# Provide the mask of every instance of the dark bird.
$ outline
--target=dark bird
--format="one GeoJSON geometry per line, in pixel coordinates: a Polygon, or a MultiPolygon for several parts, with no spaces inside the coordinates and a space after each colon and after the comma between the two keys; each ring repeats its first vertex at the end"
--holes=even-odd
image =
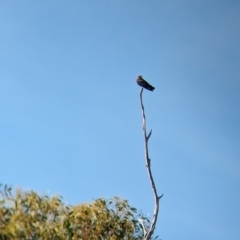
{"type": "Polygon", "coordinates": [[[144,88],[148,90],[153,91],[155,88],[142,78],[141,74],[139,77],[138,75],[137,81],[138,85],[139,85],[144,88]]]}

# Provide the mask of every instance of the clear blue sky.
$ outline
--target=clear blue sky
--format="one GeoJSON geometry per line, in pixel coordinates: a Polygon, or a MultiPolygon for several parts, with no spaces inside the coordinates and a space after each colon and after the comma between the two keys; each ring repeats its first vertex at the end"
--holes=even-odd
{"type": "Polygon", "coordinates": [[[5,184],[35,190],[41,193],[62,195],[69,204],[88,202],[100,197],[119,196],[129,200],[130,204],[151,217],[153,212],[153,198],[144,162],[142,124],[139,96],[140,89],[135,78],[140,74],[156,88],[154,92],[144,91],[144,99],[148,129],[153,129],[149,148],[154,177],[159,194],[163,194],[156,232],[162,239],[226,240],[240,240],[240,35],[240,1],[204,0],[188,1],[184,0],[126,1],[23,1],[0,1],[0,181],[5,184]]]}

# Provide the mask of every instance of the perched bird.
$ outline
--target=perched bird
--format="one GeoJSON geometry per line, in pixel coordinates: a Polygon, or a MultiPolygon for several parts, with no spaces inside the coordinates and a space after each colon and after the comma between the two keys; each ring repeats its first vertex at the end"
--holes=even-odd
{"type": "Polygon", "coordinates": [[[139,77],[138,75],[137,81],[138,85],[139,85],[144,88],[148,90],[153,91],[155,88],[142,78],[141,74],[139,77]]]}

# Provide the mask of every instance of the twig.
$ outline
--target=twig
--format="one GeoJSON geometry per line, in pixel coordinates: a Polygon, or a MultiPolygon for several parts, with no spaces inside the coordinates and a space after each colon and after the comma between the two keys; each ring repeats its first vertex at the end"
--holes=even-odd
{"type": "Polygon", "coordinates": [[[153,190],[155,203],[154,212],[151,224],[148,230],[146,230],[146,234],[144,234],[144,240],[149,240],[153,234],[156,226],[159,209],[159,201],[163,194],[160,196],[158,196],[157,191],[153,178],[151,170],[149,154],[148,153],[148,141],[152,133],[152,129],[147,136],[146,131],[146,120],[143,103],[142,99],[143,87],[140,92],[140,99],[142,111],[143,123],[144,144],[145,153],[145,157],[146,165],[148,173],[150,180],[151,185],[153,190]]]}

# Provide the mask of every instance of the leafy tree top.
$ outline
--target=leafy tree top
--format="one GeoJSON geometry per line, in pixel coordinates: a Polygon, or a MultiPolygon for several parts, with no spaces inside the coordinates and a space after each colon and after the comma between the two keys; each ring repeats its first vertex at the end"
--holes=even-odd
{"type": "Polygon", "coordinates": [[[46,240],[50,239],[67,240],[75,240],[80,239],[85,240],[125,240],[132,240],[143,239],[143,230],[138,218],[143,219],[146,224],[149,224],[149,220],[141,214],[137,213],[137,210],[129,205],[127,200],[121,199],[117,197],[107,200],[101,198],[96,200],[92,203],[81,204],[76,206],[66,205],[60,196],[54,196],[50,197],[46,195],[41,196],[37,193],[33,191],[24,191],[20,189],[16,189],[14,194],[12,194],[12,188],[5,185],[0,184],[0,239],[6,240],[11,239],[37,239],[46,240]]]}

